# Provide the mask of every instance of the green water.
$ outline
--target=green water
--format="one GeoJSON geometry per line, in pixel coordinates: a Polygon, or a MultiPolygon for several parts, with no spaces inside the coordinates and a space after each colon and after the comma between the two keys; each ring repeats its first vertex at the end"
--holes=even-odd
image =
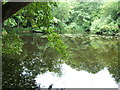
{"type": "Polygon", "coordinates": [[[85,36],[81,35],[60,35],[62,36],[61,40],[64,42],[67,47],[67,57],[63,58],[61,53],[59,53],[56,49],[49,46],[49,42],[46,37],[42,37],[38,35],[5,35],[7,36],[3,36],[3,44],[2,48],[3,52],[2,58],[3,78],[3,88],[10,87],[8,88],[19,87],[24,87],[28,88],[37,86],[34,79],[38,74],[42,74],[48,71],[53,72],[61,76],[65,74],[61,72],[63,71],[61,69],[61,64],[65,64],[64,63],[68,65],[74,69],[80,71],[80,70],[84,70],[90,73],[96,74],[98,72],[106,67],[107,67],[110,73],[114,79],[115,79],[116,83],[120,81],[120,77],[119,72],[120,72],[119,67],[119,59],[120,49],[119,45],[120,39],[119,37],[115,37],[107,36],[108,37],[102,36],[95,36],[89,35],[85,36]]]}

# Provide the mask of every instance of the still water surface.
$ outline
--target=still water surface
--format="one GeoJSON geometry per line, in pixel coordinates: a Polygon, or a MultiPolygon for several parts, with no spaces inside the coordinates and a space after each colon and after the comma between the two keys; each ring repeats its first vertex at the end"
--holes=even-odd
{"type": "MultiPolygon", "coordinates": [[[[11,70],[15,71],[11,73],[7,76],[7,73],[11,72],[9,70],[7,71],[7,67],[3,67],[3,69],[6,69],[6,73],[4,71],[3,82],[10,84],[8,83],[12,83],[4,78],[10,78],[14,77],[15,81],[11,81],[14,83],[18,80],[19,81],[21,81],[17,78],[23,76],[23,78],[28,77],[29,80],[33,80],[34,77],[37,83],[37,84],[41,84],[41,86],[47,87],[51,84],[55,84],[52,86],[55,88],[117,88],[117,81],[118,83],[120,79],[119,72],[119,66],[118,62],[119,62],[118,56],[119,52],[119,38],[115,37],[94,36],[86,36],[74,35],[76,36],[70,35],[66,35],[62,36],[61,40],[64,41],[64,42],[67,47],[67,52],[68,56],[66,58],[62,58],[62,56],[56,49],[49,47],[49,43],[47,39],[38,35],[32,36],[23,35],[19,37],[22,41],[22,50],[20,54],[21,55],[15,56],[17,55],[13,55],[12,59],[13,59],[11,63],[7,56],[8,54],[3,55],[3,60],[7,60],[8,58],[9,63],[3,61],[3,64],[8,65],[12,65],[15,67],[14,68],[11,66],[11,70]],[[15,63],[17,62],[18,64],[15,63]]],[[[16,42],[17,42],[18,45],[18,39],[16,42]]]]}

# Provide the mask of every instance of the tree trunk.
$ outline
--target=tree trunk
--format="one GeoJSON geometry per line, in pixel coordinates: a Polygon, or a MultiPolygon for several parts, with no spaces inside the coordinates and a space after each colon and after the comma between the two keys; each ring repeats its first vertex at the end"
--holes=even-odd
{"type": "Polygon", "coordinates": [[[14,14],[19,10],[29,4],[31,2],[7,2],[7,3],[3,5],[2,10],[2,22],[3,22],[14,14]]]}

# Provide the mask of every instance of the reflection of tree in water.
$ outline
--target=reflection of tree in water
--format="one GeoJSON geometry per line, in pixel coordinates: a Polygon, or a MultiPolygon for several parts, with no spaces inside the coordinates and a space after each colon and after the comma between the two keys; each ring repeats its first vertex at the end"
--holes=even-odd
{"type": "Polygon", "coordinates": [[[46,38],[42,38],[39,36],[21,36],[21,40],[18,35],[13,35],[15,36],[9,35],[11,36],[3,36],[3,88],[12,87],[26,87],[30,88],[32,87],[36,87],[36,84],[34,79],[38,74],[42,74],[48,71],[57,73],[61,76],[61,68],[60,64],[64,62],[69,65],[73,68],[77,70],[85,70],[89,72],[94,74],[98,72],[105,67],[107,67],[110,72],[117,82],[120,80],[118,64],[118,48],[116,45],[119,39],[113,38],[104,39],[100,37],[96,39],[95,37],[91,38],[87,37],[73,37],[75,38],[64,37],[64,41],[65,41],[68,48],[69,57],[66,60],[62,61],[61,58],[61,54],[60,54],[53,48],[49,47],[48,42],[46,38]]]}
{"type": "Polygon", "coordinates": [[[49,46],[46,47],[48,41],[44,37],[43,39],[39,37],[38,38],[29,36],[25,36],[21,37],[23,41],[21,41],[21,40],[18,36],[14,37],[8,36],[10,37],[4,38],[3,39],[3,43],[5,44],[5,42],[4,41],[9,42],[9,45],[4,46],[6,45],[3,45],[3,80],[3,88],[20,87],[26,87],[30,88],[32,87],[36,87],[34,77],[35,79],[36,75],[44,73],[48,71],[58,73],[59,75],[61,74],[60,65],[61,62],[59,58],[58,53],[54,48],[50,48],[49,46]],[[14,46],[12,46],[12,50],[11,48],[10,45],[12,45],[13,43],[14,42],[14,46]],[[12,51],[15,48],[16,48],[16,51],[12,51]],[[11,52],[10,50],[8,54],[8,51],[10,49],[11,49],[11,52]],[[24,46],[23,44],[20,44],[24,42],[24,46]],[[17,44],[17,43],[19,43],[18,47],[17,44]],[[6,40],[7,38],[8,40],[8,41],[6,40]],[[16,53],[17,51],[18,53],[18,54],[16,53]],[[16,47],[14,47],[15,45],[16,47]]]}
{"type": "Polygon", "coordinates": [[[80,37],[79,36],[79,40],[78,37],[77,37],[66,39],[66,41],[69,40],[69,42],[67,44],[69,48],[68,47],[69,51],[68,49],[69,55],[68,60],[65,62],[73,68],[77,70],[85,70],[91,73],[95,73],[94,74],[98,72],[104,68],[105,67],[107,67],[109,71],[115,79],[117,83],[118,82],[120,81],[120,80],[118,64],[119,60],[118,62],[118,47],[117,43],[120,42],[117,40],[119,40],[118,38],[114,38],[108,37],[110,38],[100,37],[90,37],[88,36],[84,38],[80,37]]]}
{"type": "Polygon", "coordinates": [[[2,69],[3,73],[2,80],[2,84],[3,88],[18,88],[23,87],[30,88],[31,86],[35,86],[35,83],[34,78],[29,77],[32,75],[28,74],[22,74],[24,70],[21,62],[23,62],[18,58],[20,58],[20,54],[22,50],[23,43],[21,39],[20,39],[18,35],[5,35],[7,36],[3,36],[3,44],[2,48],[3,46],[2,53],[3,51],[2,60],[2,69]]]}
{"type": "MultiPolygon", "coordinates": [[[[48,46],[47,45],[48,42],[47,39],[38,37],[37,39],[36,36],[32,42],[31,40],[31,43],[26,40],[26,41],[23,42],[28,42],[24,44],[23,49],[23,53],[22,53],[24,57],[25,58],[23,59],[28,61],[24,61],[24,65],[28,68],[27,69],[29,68],[30,70],[30,68],[34,71],[36,72],[36,70],[43,73],[47,71],[53,71],[57,73],[61,72],[60,71],[60,67],[58,66],[60,63],[61,62],[57,59],[59,59],[58,56],[59,58],[58,54],[59,55],[57,51],[55,49],[48,46]],[[35,70],[32,69],[35,68],[35,70]],[[29,49],[28,47],[29,45],[29,49]]],[[[27,39],[29,38],[27,37],[26,37],[27,39]]]]}

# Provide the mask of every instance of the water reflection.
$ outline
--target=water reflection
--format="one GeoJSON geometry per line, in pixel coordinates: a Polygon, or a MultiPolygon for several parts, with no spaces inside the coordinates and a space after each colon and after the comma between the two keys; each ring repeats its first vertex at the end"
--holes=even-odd
{"type": "MultiPolygon", "coordinates": [[[[3,87],[10,87],[8,88],[17,87],[26,87],[30,88],[32,87],[36,87],[36,84],[34,79],[38,74],[42,74],[49,71],[49,72],[53,72],[57,74],[60,76],[63,74],[61,68],[61,64],[65,63],[65,64],[78,71],[84,70],[85,71],[95,74],[102,70],[106,67],[106,69],[107,67],[109,72],[114,78],[117,83],[120,79],[119,72],[118,56],[119,38],[111,37],[91,36],[80,36],[74,35],[76,36],[70,36],[64,35],[62,39],[65,43],[68,48],[67,47],[68,57],[64,59],[63,59],[60,53],[55,49],[49,46],[49,43],[47,39],[38,35],[33,36],[29,35],[10,35],[6,36],[3,36],[3,83],[3,87]]],[[[68,76],[70,76],[69,73],[68,76]]],[[[81,77],[82,76],[78,77],[81,78],[81,77]]]]}
{"type": "Polygon", "coordinates": [[[73,69],[69,66],[65,64],[62,64],[62,66],[63,72],[61,73],[65,73],[61,76],[63,77],[59,77],[55,75],[51,72],[46,72],[46,73],[42,75],[38,75],[36,78],[36,82],[39,84],[41,84],[41,88],[42,87],[46,88],[49,87],[50,84],[53,84],[53,88],[117,88],[118,86],[117,84],[112,77],[107,69],[108,68],[105,68],[97,73],[96,74],[92,74],[87,72],[83,70],[81,71],[77,71],[74,69],[73,69]]]}
{"type": "Polygon", "coordinates": [[[103,69],[105,67],[107,67],[109,71],[113,76],[116,80],[118,82],[120,78],[119,75],[119,71],[120,71],[118,66],[119,66],[118,62],[119,63],[118,59],[119,60],[118,56],[119,52],[118,54],[119,49],[117,48],[119,48],[118,44],[119,40],[118,38],[110,37],[104,37],[98,36],[92,37],[86,36],[88,37],[78,37],[70,38],[68,43],[66,40],[65,43],[66,41],[68,46],[69,44],[69,51],[68,49],[69,55],[68,59],[66,63],[72,67],[73,68],[77,70],[85,70],[91,73],[96,73],[103,69]]]}

